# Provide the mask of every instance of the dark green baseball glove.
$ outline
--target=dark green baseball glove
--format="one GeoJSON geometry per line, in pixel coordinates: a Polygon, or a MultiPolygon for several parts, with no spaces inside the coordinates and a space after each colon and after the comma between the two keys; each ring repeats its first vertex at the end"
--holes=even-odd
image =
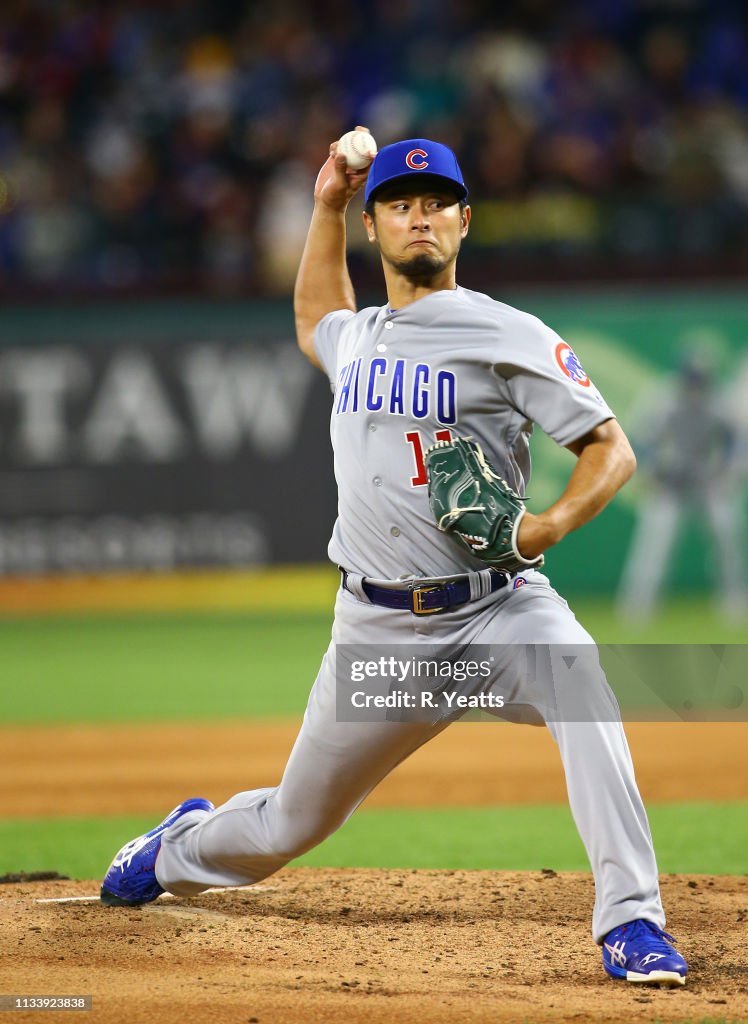
{"type": "Polygon", "coordinates": [[[439,441],[426,450],[425,457],[430,505],[439,529],[452,535],[460,544],[489,565],[513,574],[523,569],[543,564],[543,555],[528,560],[519,553],[516,540],[519,524],[526,510],[522,498],[495,472],[487,461],[480,445],[466,438],[457,438],[450,441],[439,441]]]}

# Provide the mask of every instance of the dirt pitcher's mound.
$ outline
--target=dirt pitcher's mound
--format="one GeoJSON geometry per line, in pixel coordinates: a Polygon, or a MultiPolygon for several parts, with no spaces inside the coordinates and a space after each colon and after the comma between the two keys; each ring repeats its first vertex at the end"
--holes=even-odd
{"type": "MultiPolygon", "coordinates": [[[[591,877],[583,874],[286,869],[258,887],[210,892],[188,901],[167,896],[142,909],[107,908],[96,902],[37,902],[97,893],[97,883],[59,881],[5,886],[0,894],[0,927],[5,952],[0,970],[2,991],[21,994],[92,995],[96,1023],[174,1021],[288,1024],[371,1022],[413,1024],[496,1022],[661,1022],[748,1017],[748,877],[670,876],[662,879],[670,926],[692,968],[684,990],[649,989],[607,979],[601,968],[599,951],[590,939],[589,920],[594,893],[591,877]]],[[[20,1012],[13,1019],[36,1020],[39,1014],[20,1012]]]]}

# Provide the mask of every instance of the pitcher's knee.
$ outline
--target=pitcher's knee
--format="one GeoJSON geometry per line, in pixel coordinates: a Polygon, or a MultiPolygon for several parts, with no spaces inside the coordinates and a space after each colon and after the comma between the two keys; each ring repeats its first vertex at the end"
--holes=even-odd
{"type": "Polygon", "coordinates": [[[279,827],[273,842],[273,851],[275,855],[287,861],[293,860],[319,844],[336,830],[343,822],[339,819],[330,819],[322,821],[307,821],[296,819],[287,818],[279,823],[279,827]]]}

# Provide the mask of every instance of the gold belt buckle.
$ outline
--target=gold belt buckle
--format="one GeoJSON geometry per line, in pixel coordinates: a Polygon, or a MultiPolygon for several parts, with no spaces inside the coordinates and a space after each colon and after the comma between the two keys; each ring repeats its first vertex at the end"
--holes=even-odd
{"type": "Polygon", "coordinates": [[[416,587],[411,588],[411,594],[412,612],[417,615],[429,615],[438,613],[447,610],[448,605],[438,606],[434,608],[424,608],[422,595],[441,590],[443,586],[435,585],[416,587]]]}

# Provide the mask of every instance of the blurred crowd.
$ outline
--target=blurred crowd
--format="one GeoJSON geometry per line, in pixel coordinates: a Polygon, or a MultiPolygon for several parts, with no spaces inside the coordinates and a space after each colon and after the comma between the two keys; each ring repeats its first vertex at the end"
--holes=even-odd
{"type": "Polygon", "coordinates": [[[0,8],[0,278],[5,289],[63,291],[193,288],[220,293],[284,292],[290,286],[308,221],[312,183],[330,141],[358,122],[368,125],[380,144],[411,135],[436,137],[456,148],[469,186],[475,214],[468,252],[539,265],[585,257],[612,267],[695,264],[714,268],[739,265],[748,249],[748,20],[743,3],[718,0],[505,0],[242,0],[4,0],[0,8]]]}

